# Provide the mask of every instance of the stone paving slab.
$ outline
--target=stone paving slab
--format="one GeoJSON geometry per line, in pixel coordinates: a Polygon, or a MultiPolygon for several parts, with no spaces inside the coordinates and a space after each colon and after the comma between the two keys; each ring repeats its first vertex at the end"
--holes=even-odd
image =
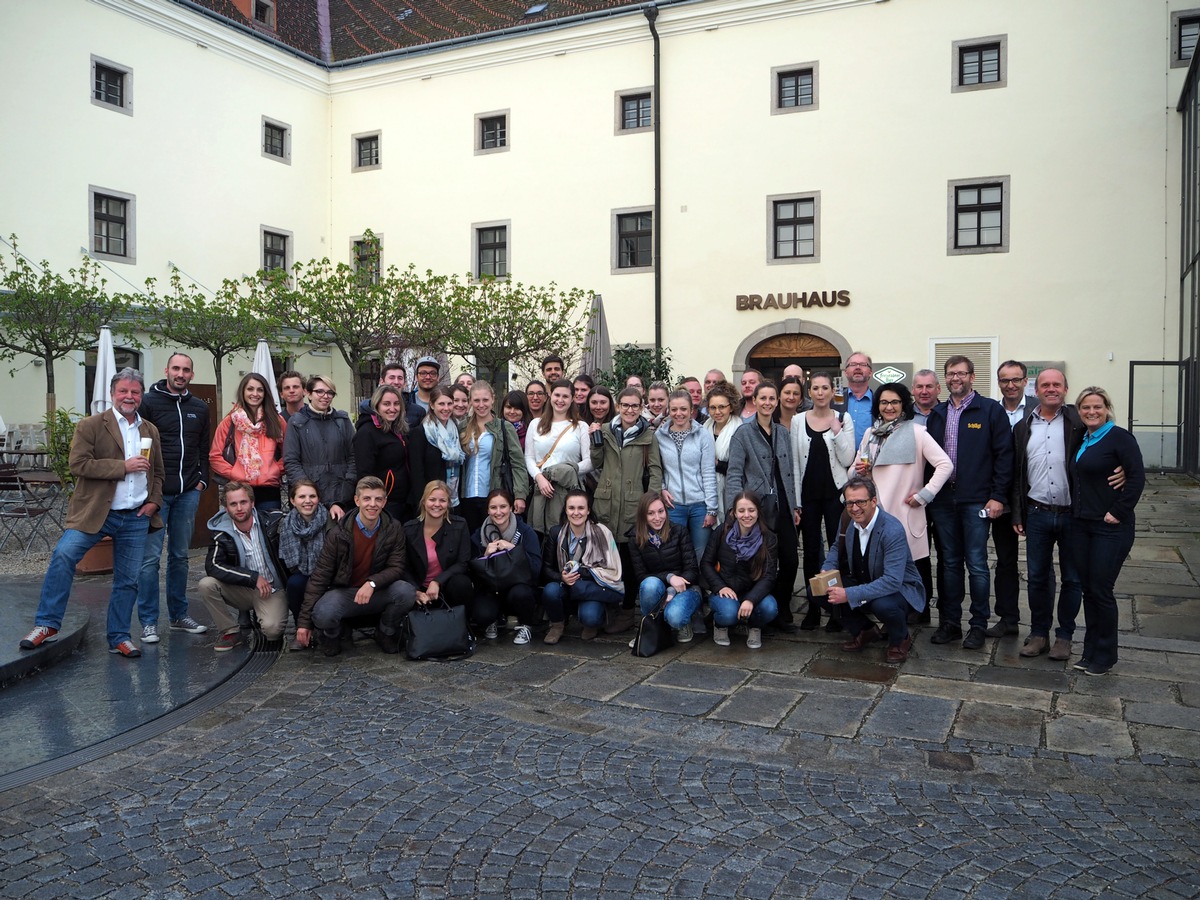
{"type": "Polygon", "coordinates": [[[885,694],[868,716],[863,726],[864,734],[938,741],[945,741],[959,707],[959,701],[898,692],[885,694]]]}
{"type": "Polygon", "coordinates": [[[795,709],[780,725],[785,729],[848,738],[856,736],[875,701],[820,693],[805,694],[795,709]]]}
{"type": "Polygon", "coordinates": [[[1118,697],[1102,697],[1079,694],[1060,694],[1055,701],[1055,714],[1074,715],[1117,720],[1121,720],[1124,715],[1123,703],[1118,697]]]}
{"type": "Polygon", "coordinates": [[[964,700],[952,729],[953,737],[968,740],[1001,743],[1009,745],[1035,748],[1040,746],[1044,719],[1043,710],[1013,706],[1000,703],[964,700]]]}
{"type": "Polygon", "coordinates": [[[610,700],[630,687],[644,680],[655,670],[647,666],[597,667],[586,667],[582,666],[566,672],[550,684],[550,690],[559,693],[601,701],[610,700]]]}
{"type": "Polygon", "coordinates": [[[638,684],[629,688],[614,698],[614,702],[630,706],[691,716],[699,716],[708,713],[720,703],[722,699],[719,695],[706,692],[659,687],[646,684],[638,684]]]}
{"type": "Polygon", "coordinates": [[[649,679],[648,683],[664,687],[675,687],[714,692],[726,695],[730,694],[751,677],[751,670],[724,666],[697,664],[689,661],[679,663],[659,672],[649,679]]]}
{"type": "MultiPolygon", "coordinates": [[[[1156,703],[1134,702],[1126,705],[1125,718],[1129,723],[1147,724],[1188,730],[1194,733],[1200,731],[1200,710],[1172,703],[1156,703]]],[[[1200,752],[1200,743],[1195,748],[1200,752]]]]}
{"type": "Polygon", "coordinates": [[[1197,751],[1197,733],[1173,728],[1149,725],[1132,725],[1130,730],[1136,740],[1138,748],[1143,755],[1155,755],[1171,758],[1194,758],[1197,751]]]}
{"type": "Polygon", "coordinates": [[[1064,715],[1046,722],[1046,745],[1048,749],[1076,754],[1093,755],[1098,753],[1106,756],[1121,757],[1132,755],[1133,746],[1128,727],[1124,722],[1076,715],[1064,715]]]}
{"type": "Polygon", "coordinates": [[[953,700],[973,700],[993,704],[1000,704],[1043,712],[1050,712],[1052,698],[1050,692],[993,684],[982,685],[921,676],[901,674],[893,686],[894,690],[908,693],[953,700]]]}
{"type": "Polygon", "coordinates": [[[745,686],[738,689],[732,696],[725,700],[710,714],[709,718],[717,720],[733,722],[773,729],[780,723],[805,695],[795,691],[755,686],[745,686]]]}

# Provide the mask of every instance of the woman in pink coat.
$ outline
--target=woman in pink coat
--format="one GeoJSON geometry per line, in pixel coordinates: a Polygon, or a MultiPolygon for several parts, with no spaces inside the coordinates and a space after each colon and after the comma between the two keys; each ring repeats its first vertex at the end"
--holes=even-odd
{"type": "Polygon", "coordinates": [[[929,575],[930,559],[929,539],[924,508],[953,476],[953,465],[945,452],[922,426],[913,422],[913,401],[909,389],[900,382],[879,387],[874,393],[872,413],[873,425],[861,439],[857,461],[849,468],[849,473],[871,478],[876,484],[880,506],[904,525],[911,554],[924,579],[929,575]],[[926,483],[925,474],[927,464],[935,468],[932,476],[926,483]]]}

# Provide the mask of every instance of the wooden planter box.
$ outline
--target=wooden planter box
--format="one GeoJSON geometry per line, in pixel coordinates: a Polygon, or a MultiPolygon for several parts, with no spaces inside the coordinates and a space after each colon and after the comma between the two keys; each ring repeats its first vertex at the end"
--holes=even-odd
{"type": "Polygon", "coordinates": [[[113,543],[111,538],[106,536],[86,553],[76,568],[76,574],[91,575],[110,574],[113,569],[113,543]]]}

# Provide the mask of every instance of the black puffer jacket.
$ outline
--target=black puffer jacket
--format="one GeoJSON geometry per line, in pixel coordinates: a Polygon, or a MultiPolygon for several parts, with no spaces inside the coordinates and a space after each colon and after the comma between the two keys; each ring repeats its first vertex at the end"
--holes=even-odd
{"type": "Polygon", "coordinates": [[[749,601],[756,606],[766,596],[771,593],[778,571],[778,543],[774,533],[764,529],[764,538],[768,551],[768,558],[761,575],[757,580],[753,577],[752,560],[739,562],[733,549],[725,539],[729,529],[738,527],[736,521],[729,520],[710,535],[701,563],[702,585],[711,592],[717,593],[725,586],[731,587],[742,601],[749,601]]]}
{"type": "Polygon", "coordinates": [[[636,586],[649,577],[656,577],[665,582],[668,575],[676,575],[693,585],[699,580],[699,570],[691,537],[686,527],[672,525],[667,539],[657,548],[648,541],[641,549],[636,542],[636,525],[626,533],[628,551],[636,586]]]}
{"type": "Polygon", "coordinates": [[[290,417],[285,435],[283,454],[287,477],[291,483],[305,478],[317,484],[322,503],[328,507],[336,503],[347,510],[353,507],[357,479],[354,446],[354,429],[346,412],[337,409],[322,415],[306,405],[290,417]]]}
{"type": "Polygon", "coordinates": [[[165,474],[163,485],[163,495],[178,495],[208,481],[207,460],[210,448],[208,404],[187,392],[178,396],[167,390],[167,379],[162,379],[145,392],[139,412],[142,418],[154,424],[159,430],[165,474]]]}

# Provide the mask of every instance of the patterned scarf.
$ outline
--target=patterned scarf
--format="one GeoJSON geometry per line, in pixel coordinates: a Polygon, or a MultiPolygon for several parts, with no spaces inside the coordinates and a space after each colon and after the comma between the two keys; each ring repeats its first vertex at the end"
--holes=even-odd
{"type": "Polygon", "coordinates": [[[278,532],[280,557],[289,568],[311,576],[324,543],[324,528],[328,518],[328,514],[324,506],[319,504],[316,509],[311,521],[305,522],[298,509],[293,506],[282,521],[278,532]]]}
{"type": "Polygon", "coordinates": [[[260,439],[265,436],[265,419],[257,423],[251,422],[246,412],[240,407],[236,407],[231,414],[231,428],[236,429],[235,446],[237,458],[246,474],[248,481],[252,484],[258,480],[263,464],[263,459],[260,452],[260,439]]]}

